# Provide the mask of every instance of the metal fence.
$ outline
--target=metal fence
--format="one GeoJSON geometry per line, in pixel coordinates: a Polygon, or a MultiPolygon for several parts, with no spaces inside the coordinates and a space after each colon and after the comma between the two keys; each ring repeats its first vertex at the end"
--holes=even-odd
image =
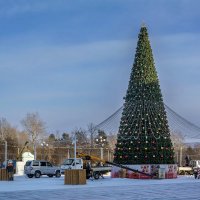
{"type": "MultiPolygon", "coordinates": [[[[62,163],[66,158],[74,157],[74,148],[72,147],[63,147],[61,146],[59,147],[50,146],[45,148],[39,147],[37,149],[37,159],[42,160],[47,160],[52,162],[53,164],[58,165],[62,163]]],[[[105,160],[112,161],[113,159],[113,150],[112,150],[108,148],[93,148],[81,147],[77,147],[76,151],[90,155],[96,156],[105,160]]],[[[0,144],[0,163],[4,162],[6,156],[7,156],[7,160],[8,159],[16,160],[19,155],[19,154],[21,147],[15,146],[8,146],[7,151],[7,155],[4,154],[6,153],[5,149],[5,146],[2,144],[0,144]]],[[[33,150],[27,150],[30,152],[33,154],[33,150]]],[[[23,159],[20,156],[19,160],[23,159]]]]}

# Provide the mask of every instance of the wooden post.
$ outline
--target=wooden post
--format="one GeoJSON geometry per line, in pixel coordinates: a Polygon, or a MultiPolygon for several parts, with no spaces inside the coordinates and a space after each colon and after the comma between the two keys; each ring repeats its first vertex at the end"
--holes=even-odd
{"type": "Polygon", "coordinates": [[[8,173],[6,169],[0,169],[0,181],[4,181],[8,180],[8,173]]]}

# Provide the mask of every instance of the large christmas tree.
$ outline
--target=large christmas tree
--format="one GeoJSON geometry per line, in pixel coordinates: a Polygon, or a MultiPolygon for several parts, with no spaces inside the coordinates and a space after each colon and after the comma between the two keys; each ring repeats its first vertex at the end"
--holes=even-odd
{"type": "Polygon", "coordinates": [[[165,109],[161,92],[158,78],[154,63],[153,55],[148,36],[147,28],[144,25],[140,30],[133,67],[131,72],[130,79],[125,99],[124,108],[122,114],[114,157],[114,162],[121,164],[174,164],[174,152],[172,143],[170,137],[170,133],[165,109]]]}

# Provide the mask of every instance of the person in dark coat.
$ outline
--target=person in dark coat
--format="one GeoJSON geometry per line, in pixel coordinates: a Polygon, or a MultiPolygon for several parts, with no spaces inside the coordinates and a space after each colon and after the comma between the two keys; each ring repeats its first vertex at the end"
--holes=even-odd
{"type": "Polygon", "coordinates": [[[86,178],[88,179],[92,176],[91,173],[91,165],[88,161],[86,164],[86,178]]]}
{"type": "Polygon", "coordinates": [[[9,181],[13,181],[14,179],[13,180],[14,169],[13,162],[10,160],[9,160],[6,168],[8,173],[8,179],[9,181]]]}
{"type": "Polygon", "coordinates": [[[189,156],[187,155],[186,154],[185,161],[185,166],[189,166],[190,162],[189,156]]]}

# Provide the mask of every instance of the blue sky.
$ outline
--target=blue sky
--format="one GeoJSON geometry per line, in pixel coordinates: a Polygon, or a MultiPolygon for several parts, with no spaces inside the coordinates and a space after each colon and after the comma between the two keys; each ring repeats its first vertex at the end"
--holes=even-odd
{"type": "Polygon", "coordinates": [[[156,66],[165,103],[181,115],[196,124],[200,126],[200,58],[199,54],[200,50],[200,14],[199,10],[200,4],[199,0],[11,0],[0,0],[0,89],[1,93],[0,104],[0,117],[4,117],[14,126],[21,128],[20,122],[28,112],[38,112],[40,116],[46,123],[47,131],[52,132],[57,130],[69,132],[80,127],[85,128],[90,123],[98,124],[120,107],[123,103],[123,97],[126,93],[131,69],[133,63],[137,39],[140,27],[143,22],[147,25],[156,66]]]}

